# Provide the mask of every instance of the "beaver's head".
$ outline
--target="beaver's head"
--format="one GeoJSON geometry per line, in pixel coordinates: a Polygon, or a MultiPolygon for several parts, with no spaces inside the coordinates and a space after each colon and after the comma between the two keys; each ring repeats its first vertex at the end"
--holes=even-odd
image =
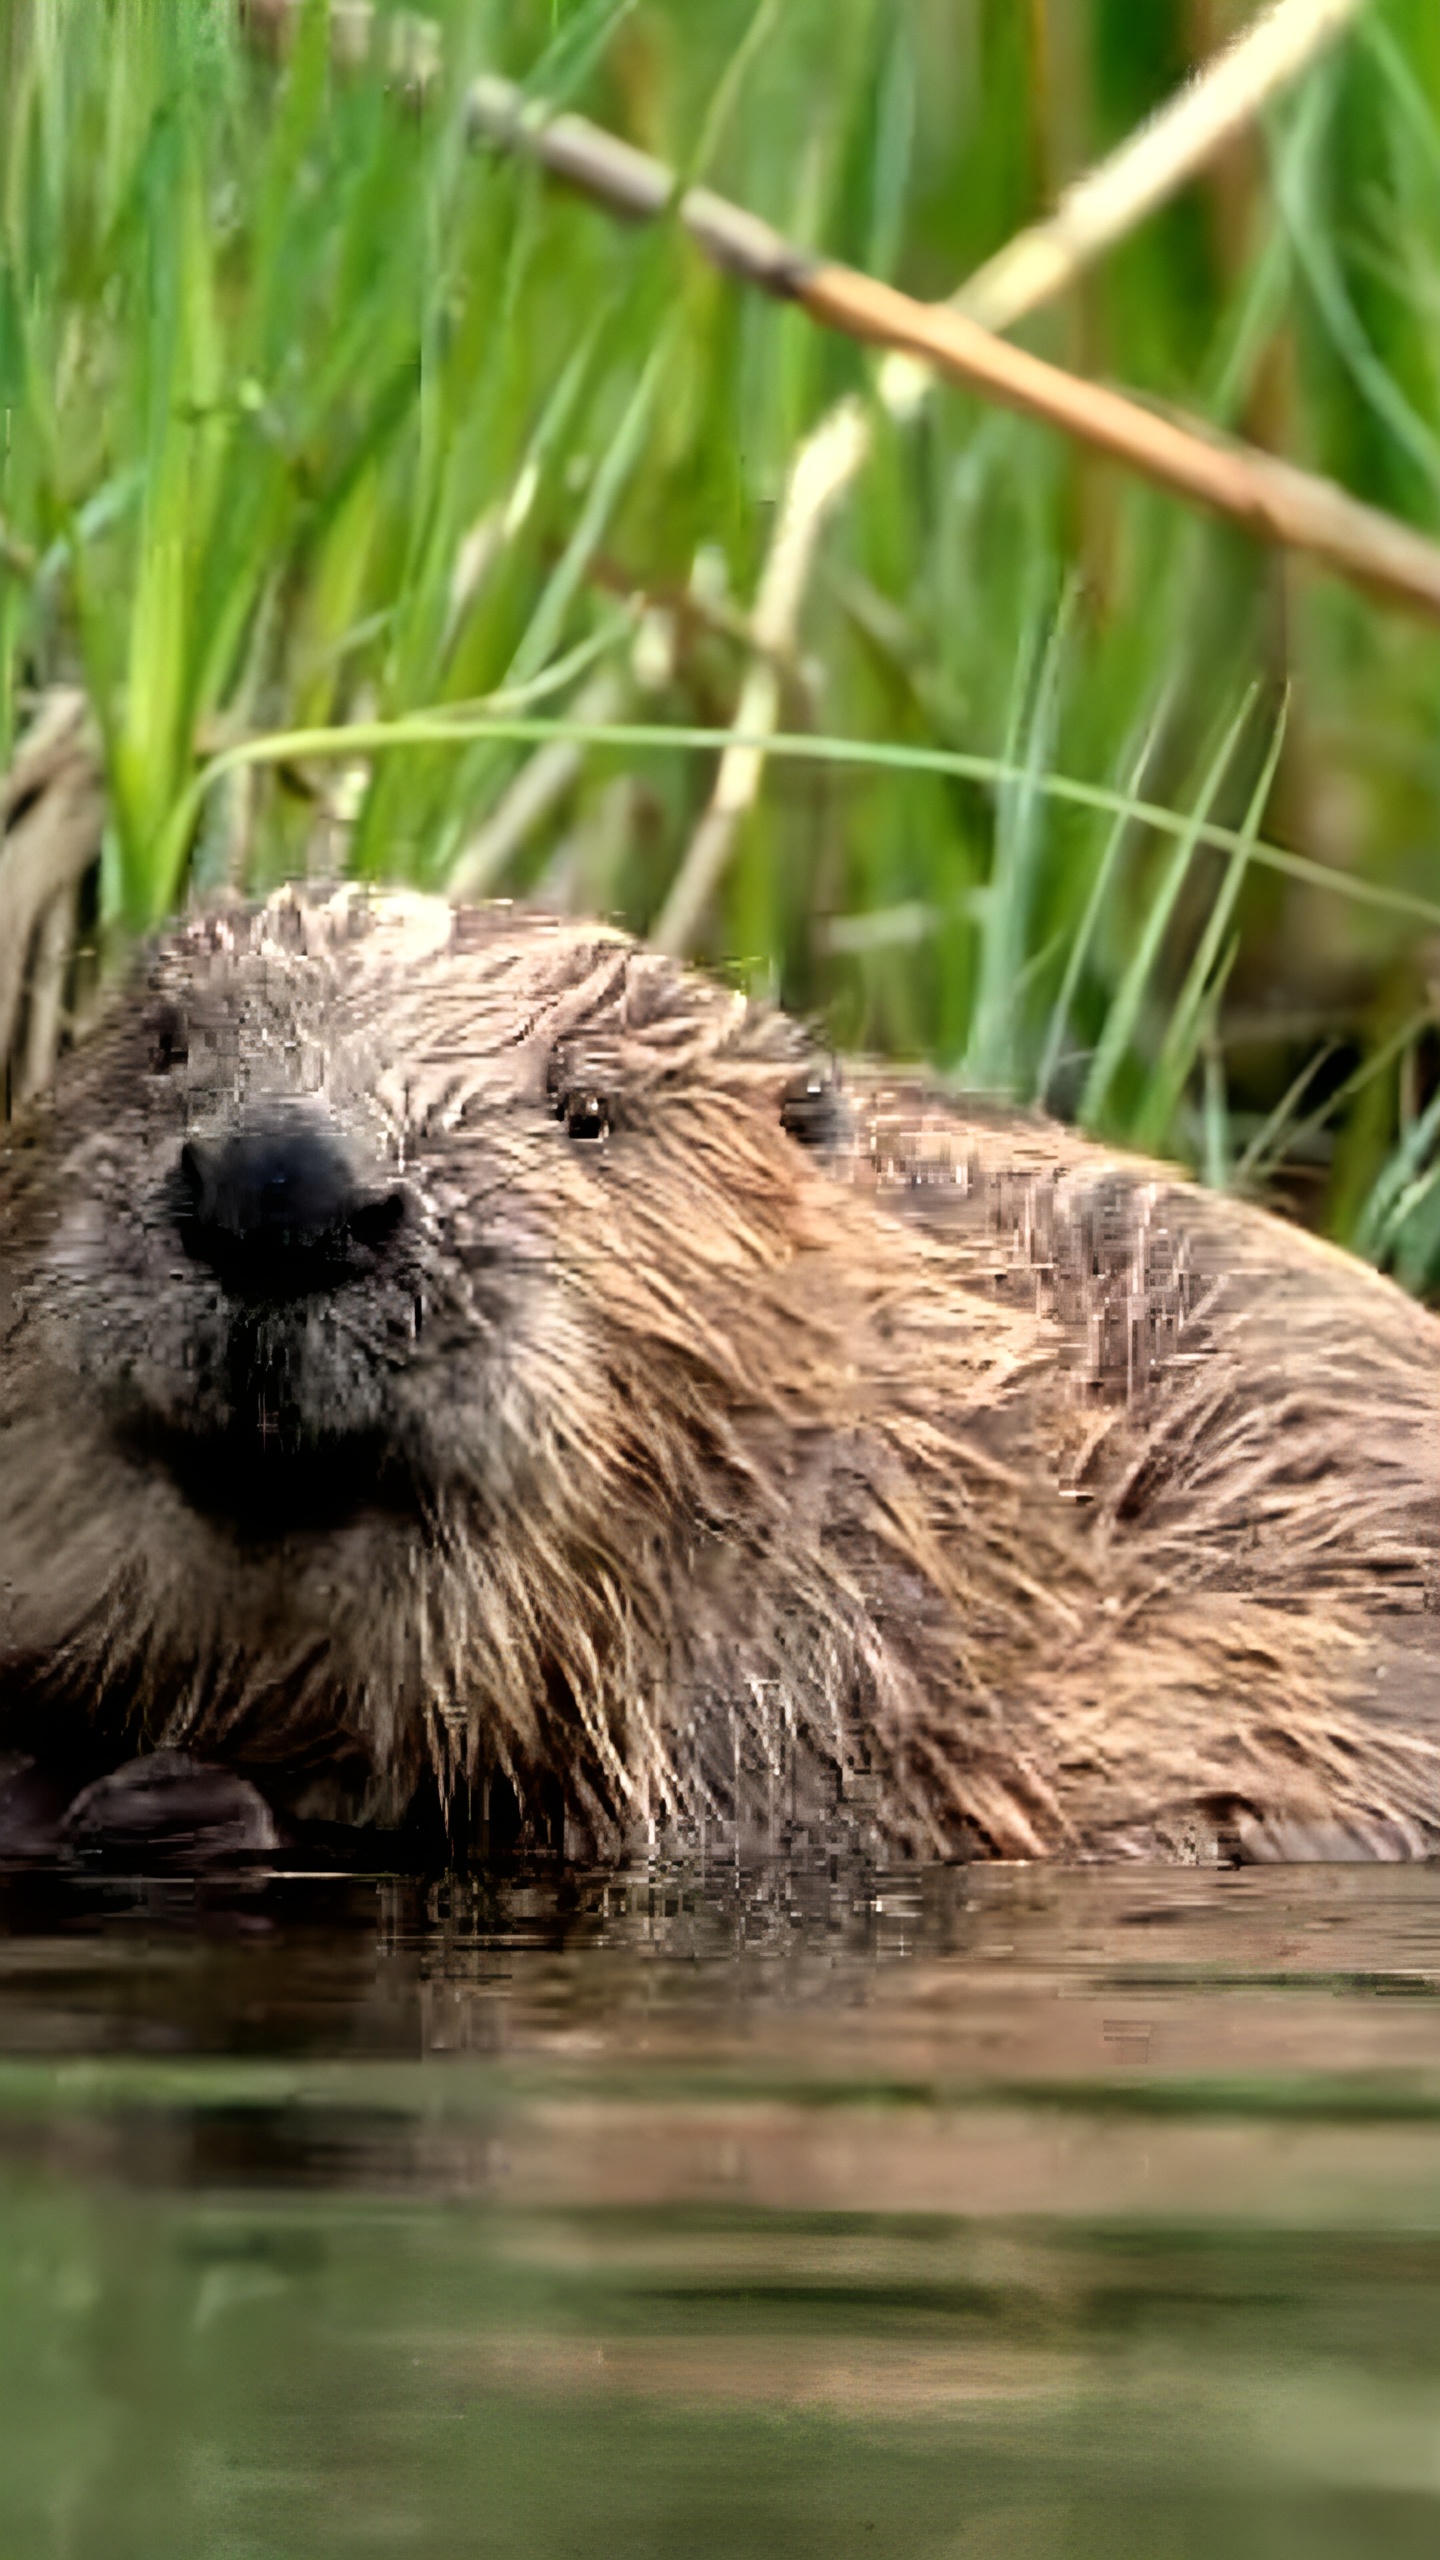
{"type": "Polygon", "coordinates": [[[825,1238],[805,1045],[793,1026],[597,927],[346,889],[203,916],[161,944],[103,1027],[64,1065],[53,1101],[9,1147],[0,1247],[0,1578],[9,1588],[10,1652],[100,1667],[148,1646],[132,1690],[179,1679],[203,1727],[216,1698],[259,1716],[266,1684],[386,1696],[385,1714],[476,1715],[476,1692],[524,1677],[533,1700],[600,1681],[604,1645],[632,1646],[663,1607],[659,1554],[727,1533],[760,1479],[759,1446],[796,1402],[832,1312],[796,1284],[803,1243],[825,1238]],[[760,1440],[736,1430],[748,1404],[760,1440]]]}
{"type": "Polygon", "coordinates": [[[376,1498],[422,1508],[457,1483],[502,1502],[537,1465],[564,1465],[567,1438],[592,1428],[586,1394],[628,1320],[654,1361],[668,1336],[696,1348],[697,1294],[676,1289],[698,1251],[720,1281],[789,1257],[775,1181],[800,1053],[794,1030],[608,932],[497,909],[458,915],[438,900],[347,891],[315,900],[287,891],[260,910],[206,916],[160,945],[129,1000],[64,1078],[47,1131],[46,1227],[20,1299],[138,1467],[165,1466],[196,1505],[255,1534],[321,1522],[376,1498]],[[736,1164],[753,1174],[750,1200],[735,1197],[736,1164]]]}

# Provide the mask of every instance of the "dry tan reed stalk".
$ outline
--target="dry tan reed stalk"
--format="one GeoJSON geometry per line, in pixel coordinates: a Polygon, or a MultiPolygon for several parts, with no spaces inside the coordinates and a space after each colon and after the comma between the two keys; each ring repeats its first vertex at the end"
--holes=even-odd
{"type": "Polygon", "coordinates": [[[849,396],[836,404],[801,446],[790,471],[777,529],[762,576],[752,623],[754,653],[744,681],[733,725],[736,740],[723,750],[708,804],[650,935],[656,948],[681,955],[687,950],[727,860],[739,821],[757,799],[766,759],[762,741],[775,733],[780,712],[782,653],[792,650],[815,554],[827,516],[861,468],[870,445],[869,423],[861,401],[849,396]]]}
{"type": "Polygon", "coordinates": [[[1202,170],[1332,43],[1351,26],[1365,0],[1276,0],[1113,152],[1064,191],[1051,217],[1020,232],[959,289],[954,301],[992,329],[1004,330],[1068,287],[1086,268],[1202,170]]]}
{"type": "Polygon", "coordinates": [[[85,695],[65,686],[45,696],[0,785],[0,1072],[11,1062],[29,988],[39,1008],[24,1057],[16,1062],[16,1085],[28,1091],[49,1033],[49,1013],[58,993],[53,983],[53,933],[84,873],[99,856],[105,818],[105,795],[98,748],[85,695]]]}
{"type": "MultiPolygon", "coordinates": [[[[487,896],[514,854],[572,788],[583,766],[583,750],[571,740],[556,740],[540,748],[526,761],[497,803],[460,850],[445,882],[448,896],[466,902],[487,896]]],[[[572,715],[581,722],[608,724],[617,717],[626,699],[623,681],[613,669],[604,669],[577,697],[572,715]]]]}

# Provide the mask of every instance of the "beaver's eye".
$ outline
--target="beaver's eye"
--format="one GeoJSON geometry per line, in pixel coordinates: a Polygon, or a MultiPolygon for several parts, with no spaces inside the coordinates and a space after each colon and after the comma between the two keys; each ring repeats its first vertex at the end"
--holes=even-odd
{"type": "Polygon", "coordinates": [[[573,1047],[568,1054],[561,1050],[552,1055],[547,1072],[547,1095],[553,1112],[573,1140],[595,1144],[607,1139],[612,1127],[612,1109],[604,1077],[596,1071],[597,1060],[582,1058],[573,1047]]]}
{"type": "Polygon", "coordinates": [[[598,1144],[609,1135],[611,1123],[608,1101],[599,1090],[580,1087],[568,1090],[560,1100],[558,1116],[563,1120],[567,1135],[574,1140],[598,1144]]]}
{"type": "Polygon", "coordinates": [[[781,1097],[780,1118],[783,1131],[807,1147],[822,1149],[838,1147],[849,1133],[849,1117],[837,1079],[829,1070],[815,1067],[796,1079],[781,1097]]]}
{"type": "Polygon", "coordinates": [[[166,1074],[173,1068],[186,1062],[189,1055],[188,1026],[179,1008],[168,1003],[155,1015],[151,1028],[151,1070],[158,1075],[166,1074]]]}

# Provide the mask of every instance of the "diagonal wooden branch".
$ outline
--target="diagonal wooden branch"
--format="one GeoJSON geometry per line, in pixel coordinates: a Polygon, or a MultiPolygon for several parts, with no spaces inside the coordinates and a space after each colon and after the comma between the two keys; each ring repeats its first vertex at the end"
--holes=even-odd
{"type": "MultiPolygon", "coordinates": [[[[1010,344],[952,306],[927,304],[836,262],[811,257],[755,216],[698,187],[679,196],[677,215],[713,261],[760,288],[795,300],[819,321],[858,339],[921,358],[947,379],[1049,424],[1122,461],[1171,492],[1208,506],[1270,542],[1295,547],[1429,615],[1440,615],[1440,547],[1387,514],[1351,497],[1336,484],[1187,420],[1159,414],[1123,393],[1080,377],[1010,344]]],[[[498,141],[534,152],[547,167],[581,184],[618,212],[639,216],[663,211],[675,190],[670,171],[578,116],[537,123],[511,84],[486,77],[471,90],[471,123],[498,141]]]]}
{"type": "Polygon", "coordinates": [[[1220,438],[1194,422],[1163,415],[1104,385],[1081,379],[1003,340],[949,306],[929,306],[845,267],[824,263],[808,273],[799,297],[813,316],[849,334],[925,358],[942,374],[1037,419],[1045,420],[1162,486],[1222,514],[1264,541],[1308,552],[1346,576],[1433,616],[1440,615],[1440,547],[1393,517],[1351,497],[1338,485],[1237,441],[1220,438]]]}

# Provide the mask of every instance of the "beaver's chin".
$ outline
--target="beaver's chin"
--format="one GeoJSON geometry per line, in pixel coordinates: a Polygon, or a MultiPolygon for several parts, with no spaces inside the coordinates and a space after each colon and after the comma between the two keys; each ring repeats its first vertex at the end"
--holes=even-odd
{"type": "Polygon", "coordinates": [[[386,1434],[375,1428],[302,1429],[284,1421],[246,1428],[233,1420],[205,1428],[144,1412],[129,1414],[118,1432],[128,1458],[148,1470],[162,1469],[192,1510],[250,1544],[333,1530],[360,1515],[380,1511],[418,1520],[425,1507],[413,1472],[386,1434]]]}

